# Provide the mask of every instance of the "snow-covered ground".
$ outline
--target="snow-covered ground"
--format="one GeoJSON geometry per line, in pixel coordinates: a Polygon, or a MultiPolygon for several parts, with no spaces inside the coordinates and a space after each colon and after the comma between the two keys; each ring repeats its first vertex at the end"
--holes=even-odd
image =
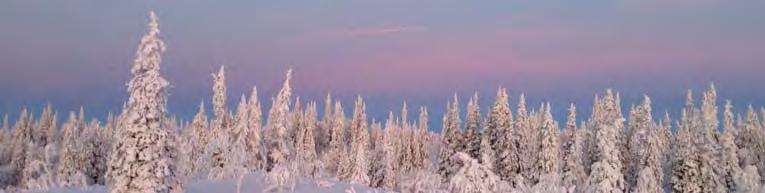
{"type": "MultiPolygon", "coordinates": [[[[190,193],[263,193],[268,192],[269,186],[261,174],[251,174],[242,179],[241,189],[237,191],[237,179],[221,181],[203,180],[191,180],[185,183],[185,192],[190,193]]],[[[352,185],[347,183],[330,180],[306,180],[299,181],[295,186],[294,191],[282,191],[284,192],[307,193],[343,193],[350,192],[363,193],[383,193],[384,191],[371,188],[359,185],[352,185]]],[[[35,192],[38,193],[104,193],[108,192],[107,188],[103,186],[92,186],[84,188],[66,188],[54,189],[47,191],[35,192]]]]}

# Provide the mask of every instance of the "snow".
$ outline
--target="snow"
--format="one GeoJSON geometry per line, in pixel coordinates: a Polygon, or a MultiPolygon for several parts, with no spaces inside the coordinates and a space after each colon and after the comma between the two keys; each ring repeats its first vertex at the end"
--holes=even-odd
{"type": "MultiPolygon", "coordinates": [[[[261,193],[270,186],[263,173],[253,173],[245,176],[242,180],[241,189],[237,190],[237,183],[238,179],[233,179],[220,181],[214,180],[195,180],[187,181],[184,187],[186,193],[234,193],[238,192],[247,193],[261,193]]],[[[330,180],[317,180],[301,179],[295,186],[294,193],[341,193],[352,188],[359,193],[377,193],[375,192],[383,193],[385,191],[356,184],[351,184],[330,180]]],[[[103,186],[90,186],[83,188],[78,187],[70,188],[59,188],[46,191],[35,191],[32,193],[104,193],[108,192],[107,188],[103,186]]]]}

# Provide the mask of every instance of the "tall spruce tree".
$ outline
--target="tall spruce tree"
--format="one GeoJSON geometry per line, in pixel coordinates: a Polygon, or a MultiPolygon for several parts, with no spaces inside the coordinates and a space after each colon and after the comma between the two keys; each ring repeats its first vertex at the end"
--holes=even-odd
{"type": "Polygon", "coordinates": [[[497,92],[497,95],[494,103],[488,115],[487,116],[486,133],[489,137],[489,145],[495,154],[495,163],[491,163],[496,166],[496,172],[503,180],[509,180],[513,178],[517,168],[513,162],[514,156],[513,151],[517,148],[515,144],[515,138],[516,136],[511,133],[513,129],[513,121],[512,112],[509,106],[507,92],[504,88],[500,88],[497,92]]]}
{"type": "Polygon", "coordinates": [[[422,170],[431,169],[431,163],[428,157],[428,154],[426,144],[428,136],[428,109],[424,106],[420,108],[419,114],[418,125],[412,132],[413,137],[412,144],[413,159],[412,161],[413,169],[416,171],[422,170]]]}
{"type": "Polygon", "coordinates": [[[366,117],[366,108],[361,97],[359,95],[356,100],[352,120],[349,128],[351,137],[350,145],[349,164],[344,172],[343,179],[353,183],[365,185],[369,184],[369,180],[368,171],[369,161],[367,158],[369,139],[366,117]]]}
{"type": "MultiPolygon", "coordinates": [[[[626,180],[629,187],[635,186],[639,177],[640,173],[647,164],[654,164],[654,166],[659,167],[661,166],[653,163],[645,163],[645,158],[649,156],[648,145],[654,140],[655,124],[653,121],[651,113],[651,101],[648,96],[644,96],[643,104],[632,109],[630,113],[630,120],[629,129],[630,133],[628,143],[629,155],[629,165],[626,166],[627,168],[626,180]]],[[[653,144],[659,149],[658,144],[653,144]]]]}
{"type": "Polygon", "coordinates": [[[384,162],[384,175],[382,185],[383,188],[387,190],[394,190],[398,187],[400,178],[399,171],[400,173],[400,166],[399,162],[400,154],[399,144],[401,139],[399,137],[399,131],[398,124],[395,122],[394,117],[392,112],[389,112],[389,115],[387,119],[385,124],[384,145],[385,145],[384,149],[385,155],[383,162],[384,162]]]}
{"type": "Polygon", "coordinates": [[[191,138],[187,139],[190,147],[190,153],[191,154],[187,155],[189,163],[186,163],[189,171],[191,175],[197,175],[201,174],[205,172],[209,169],[208,157],[206,157],[206,151],[208,143],[210,139],[210,132],[208,120],[207,115],[205,111],[205,107],[204,102],[200,102],[199,108],[197,113],[194,117],[191,123],[191,132],[190,137],[191,138]]]}
{"type": "Polygon", "coordinates": [[[324,157],[325,161],[325,170],[335,175],[335,177],[339,177],[340,172],[341,162],[348,158],[346,150],[347,150],[346,139],[345,118],[343,109],[341,104],[338,100],[334,104],[333,115],[331,119],[331,125],[328,146],[324,157]]]}
{"type": "Polygon", "coordinates": [[[587,188],[584,192],[593,193],[605,193],[603,192],[613,193],[624,192],[626,188],[622,171],[623,166],[619,147],[618,137],[623,126],[623,119],[619,116],[617,99],[614,96],[612,91],[608,89],[603,98],[598,102],[601,103],[596,105],[599,109],[593,113],[591,119],[595,134],[594,137],[594,162],[591,168],[591,171],[587,180],[587,188]]]}
{"type": "Polygon", "coordinates": [[[290,155],[291,155],[289,144],[289,136],[288,129],[290,125],[289,116],[292,92],[290,82],[292,75],[292,69],[289,69],[286,74],[286,77],[282,87],[277,96],[273,100],[271,109],[270,109],[267,123],[268,127],[271,131],[271,136],[269,144],[269,153],[268,155],[270,166],[272,170],[276,167],[283,167],[280,169],[285,169],[290,155]]]}
{"type": "Polygon", "coordinates": [[[572,102],[568,110],[568,116],[565,129],[566,140],[563,146],[562,187],[569,189],[573,189],[573,192],[582,192],[584,181],[586,179],[586,175],[583,164],[584,152],[584,133],[583,131],[584,127],[577,128],[576,123],[576,108],[572,102]]]}
{"type": "Polygon", "coordinates": [[[245,164],[251,171],[256,170],[263,169],[266,161],[264,143],[262,132],[262,115],[261,104],[259,101],[258,96],[257,87],[253,87],[250,97],[248,107],[248,123],[250,131],[247,135],[246,142],[247,160],[245,164]]]}
{"type": "Polygon", "coordinates": [[[11,174],[8,180],[10,185],[17,186],[25,184],[22,172],[28,163],[27,159],[29,152],[27,147],[33,144],[32,131],[33,119],[26,108],[23,108],[20,113],[13,127],[11,143],[14,147],[11,151],[10,172],[11,174]]]}
{"type": "Polygon", "coordinates": [[[718,113],[717,104],[716,106],[717,94],[713,83],[706,92],[702,94],[700,117],[700,124],[694,129],[697,137],[694,137],[699,153],[700,169],[702,181],[702,192],[707,193],[722,193],[727,191],[724,184],[723,173],[719,158],[720,152],[718,126],[719,124],[717,119],[718,113]]]}
{"type": "Polygon", "coordinates": [[[634,184],[630,185],[633,192],[662,192],[663,176],[662,168],[663,158],[663,149],[660,137],[660,131],[653,121],[651,111],[651,99],[645,95],[643,104],[636,108],[635,121],[635,130],[634,134],[630,140],[631,162],[630,168],[634,168],[627,171],[634,172],[630,175],[636,176],[634,179],[634,184]]]}
{"type": "Polygon", "coordinates": [[[739,148],[739,152],[740,166],[745,167],[748,165],[753,165],[759,169],[761,177],[765,168],[765,152],[765,131],[763,128],[759,118],[752,105],[749,105],[746,113],[746,117],[741,121],[739,121],[740,125],[738,128],[738,134],[736,137],[736,143],[739,148]]]}
{"type": "Polygon", "coordinates": [[[481,139],[480,132],[479,130],[481,126],[480,127],[481,118],[480,111],[478,103],[478,95],[476,92],[473,97],[469,101],[467,105],[467,114],[465,123],[464,136],[461,138],[463,139],[462,152],[466,153],[473,158],[478,160],[479,158],[480,143],[481,139]]]}
{"type": "Polygon", "coordinates": [[[542,126],[540,132],[540,144],[539,159],[537,165],[539,175],[551,173],[559,173],[560,163],[559,164],[560,146],[559,131],[557,124],[553,119],[551,112],[550,102],[548,102],[544,110],[543,115],[544,115],[543,120],[542,126]]]}
{"type": "Polygon", "coordinates": [[[730,101],[726,101],[723,117],[723,126],[724,130],[720,139],[721,153],[721,166],[723,171],[722,175],[723,179],[723,183],[726,188],[727,192],[736,192],[736,177],[742,172],[742,168],[739,165],[738,152],[738,148],[735,143],[735,135],[734,116],[732,110],[732,105],[730,101]]]}
{"type": "Polygon", "coordinates": [[[536,174],[534,167],[538,156],[539,139],[538,130],[533,125],[532,115],[527,111],[525,94],[521,94],[519,98],[515,124],[514,124],[517,137],[518,150],[514,153],[518,156],[518,162],[520,166],[518,173],[522,175],[522,179],[528,180],[536,174]]]}
{"type": "Polygon", "coordinates": [[[213,80],[213,112],[214,118],[211,125],[211,131],[210,140],[208,144],[207,152],[210,156],[210,170],[207,178],[216,179],[220,179],[227,176],[225,170],[229,168],[228,163],[229,157],[228,157],[232,139],[233,139],[231,125],[230,114],[226,108],[226,100],[227,96],[226,89],[226,84],[225,67],[221,66],[216,74],[212,74],[213,80]]]}
{"type": "Polygon", "coordinates": [[[132,69],[133,77],[128,84],[129,99],[123,112],[124,122],[114,138],[115,142],[113,146],[108,164],[109,188],[111,193],[139,193],[182,192],[182,186],[180,180],[176,178],[175,158],[173,153],[175,149],[171,140],[171,131],[163,127],[166,116],[167,91],[169,84],[160,74],[161,53],[166,49],[163,41],[158,38],[159,32],[157,16],[152,11],[150,15],[149,31],[141,40],[132,69]]]}
{"type": "Polygon", "coordinates": [[[673,165],[670,182],[671,188],[671,192],[684,192],[697,193],[702,191],[699,163],[696,147],[693,143],[692,129],[694,122],[688,115],[689,112],[695,115],[689,115],[692,116],[696,116],[690,108],[686,108],[686,110],[682,112],[681,119],[673,145],[673,165]]]}
{"type": "Polygon", "coordinates": [[[326,154],[328,149],[332,130],[333,113],[332,115],[333,106],[331,94],[328,93],[325,99],[324,106],[324,110],[321,121],[317,130],[316,134],[317,150],[320,155],[326,154]]]}
{"type": "Polygon", "coordinates": [[[298,127],[296,151],[297,158],[300,164],[302,174],[308,177],[316,177],[318,170],[318,166],[315,139],[314,132],[316,128],[316,106],[313,102],[308,104],[305,111],[302,116],[303,118],[299,128],[298,127]]]}
{"type": "Polygon", "coordinates": [[[61,134],[62,134],[61,143],[61,147],[56,176],[60,185],[64,187],[77,186],[86,186],[85,175],[81,170],[83,168],[78,155],[80,147],[78,139],[80,135],[79,131],[76,130],[76,115],[71,111],[69,117],[62,127],[61,134]]]}
{"type": "Polygon", "coordinates": [[[384,132],[380,123],[373,119],[372,123],[370,127],[370,151],[369,155],[370,165],[369,171],[370,181],[370,187],[380,188],[382,186],[385,175],[385,151],[384,132]]]}
{"type": "Polygon", "coordinates": [[[456,93],[452,102],[447,102],[447,109],[443,118],[441,138],[442,146],[439,153],[439,160],[438,172],[442,175],[442,179],[448,179],[459,169],[456,165],[456,160],[452,160],[453,156],[459,151],[460,139],[461,134],[460,129],[460,112],[458,99],[456,93]]]}

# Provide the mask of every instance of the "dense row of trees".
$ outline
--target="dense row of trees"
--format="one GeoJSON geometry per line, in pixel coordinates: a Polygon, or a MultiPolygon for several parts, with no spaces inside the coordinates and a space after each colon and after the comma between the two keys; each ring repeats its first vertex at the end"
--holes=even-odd
{"type": "Polygon", "coordinates": [[[700,103],[696,103],[690,91],[680,119],[673,122],[667,114],[659,121],[653,117],[650,97],[646,97],[641,104],[630,106],[628,115],[623,116],[619,94],[608,90],[595,98],[591,116],[585,120],[577,117],[575,104],[570,105],[568,119],[562,128],[552,117],[550,103],[544,103],[535,109],[528,109],[522,94],[514,112],[509,105],[510,98],[505,89],[498,89],[493,105],[484,113],[479,108],[477,95],[470,97],[464,117],[456,95],[447,103],[440,134],[430,132],[427,109],[421,106],[417,120],[410,121],[406,103],[397,116],[392,111],[384,122],[367,119],[365,102],[357,96],[350,118],[346,117],[342,104],[328,95],[325,100],[323,114],[319,117],[316,102],[302,102],[292,95],[290,84],[292,72],[288,71],[282,88],[274,98],[265,123],[256,87],[248,96],[242,95],[236,110],[226,109],[227,94],[225,70],[222,66],[213,77],[212,117],[208,117],[204,102],[191,122],[179,122],[166,113],[168,83],[160,74],[161,54],[166,47],[160,39],[156,16],[152,14],[148,34],[142,40],[132,69],[133,79],[128,83],[129,98],[120,116],[109,116],[105,123],[95,120],[86,123],[83,109],[77,114],[72,112],[59,128],[58,114],[48,105],[36,120],[30,112],[23,110],[12,128],[6,115],[0,134],[0,188],[8,190],[40,190],[55,187],[87,186],[94,184],[108,185],[112,192],[182,192],[184,180],[198,178],[218,180],[233,179],[248,173],[265,172],[275,191],[288,190],[298,179],[331,179],[401,192],[547,192],[600,193],[626,192],[645,193],[665,192],[714,193],[731,192],[760,193],[765,171],[765,123],[751,105],[743,116],[734,114],[729,100],[722,109],[722,124],[718,120],[717,94],[713,85],[703,94],[700,103]]]}

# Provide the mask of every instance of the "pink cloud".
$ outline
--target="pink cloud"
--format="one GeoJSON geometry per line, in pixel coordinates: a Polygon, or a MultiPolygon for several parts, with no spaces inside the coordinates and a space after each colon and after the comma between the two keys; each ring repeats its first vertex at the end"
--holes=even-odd
{"type": "Polygon", "coordinates": [[[371,27],[359,28],[341,31],[340,34],[341,36],[352,37],[361,37],[378,36],[395,34],[399,33],[412,32],[423,31],[427,29],[422,26],[384,26],[382,27],[371,27]]]}

